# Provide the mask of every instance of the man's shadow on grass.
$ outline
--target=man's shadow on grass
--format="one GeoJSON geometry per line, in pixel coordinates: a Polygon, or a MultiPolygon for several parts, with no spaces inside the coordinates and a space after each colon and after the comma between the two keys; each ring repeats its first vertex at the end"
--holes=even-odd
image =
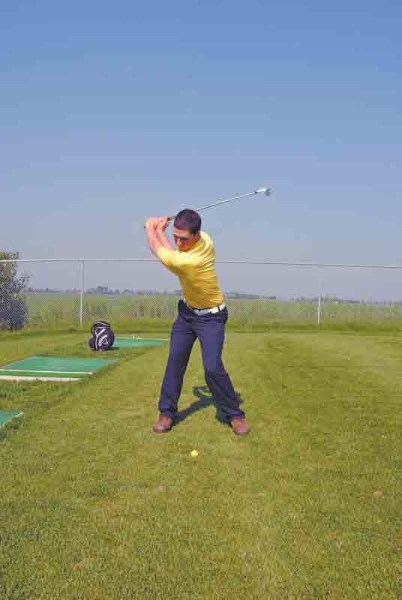
{"type": "MultiPolygon", "coordinates": [[[[229,424],[228,418],[224,414],[220,408],[216,403],[215,400],[207,386],[195,386],[193,389],[193,395],[198,399],[191,404],[191,405],[184,409],[177,412],[174,417],[173,426],[177,425],[198,411],[212,406],[216,408],[216,413],[215,418],[221,423],[227,425],[229,424]]],[[[243,401],[240,394],[236,392],[241,404],[243,401]]]]}

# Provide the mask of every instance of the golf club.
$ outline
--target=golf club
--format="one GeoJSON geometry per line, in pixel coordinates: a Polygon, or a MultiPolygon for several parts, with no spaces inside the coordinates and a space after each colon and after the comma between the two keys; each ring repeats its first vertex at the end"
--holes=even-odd
{"type": "MultiPolygon", "coordinates": [[[[271,188],[263,188],[259,188],[251,192],[240,195],[235,196],[231,198],[218,201],[211,204],[205,205],[195,209],[197,213],[198,212],[221,205],[227,203],[241,199],[246,197],[255,195],[260,193],[269,196],[272,194],[271,188]]],[[[175,219],[175,215],[168,217],[169,222],[175,219]]]]}
{"type": "MultiPolygon", "coordinates": [[[[227,199],[218,201],[214,203],[197,208],[195,212],[200,212],[207,209],[218,206],[222,204],[237,200],[248,196],[255,195],[261,193],[265,194],[267,196],[271,195],[272,191],[270,188],[259,188],[251,192],[240,195],[227,199]]],[[[171,220],[175,217],[170,217],[171,220]]]]}

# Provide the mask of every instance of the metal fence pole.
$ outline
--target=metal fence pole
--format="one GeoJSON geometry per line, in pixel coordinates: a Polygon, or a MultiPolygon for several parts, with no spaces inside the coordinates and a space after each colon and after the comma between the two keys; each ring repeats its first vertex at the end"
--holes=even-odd
{"type": "Polygon", "coordinates": [[[321,294],[320,292],[318,297],[317,314],[317,324],[320,325],[321,319],[321,294]]]}
{"type": "Polygon", "coordinates": [[[81,259],[81,276],[80,297],[80,313],[79,318],[80,326],[84,325],[83,324],[83,310],[84,290],[84,284],[85,276],[84,278],[85,272],[85,261],[81,259]]]}
{"type": "Polygon", "coordinates": [[[321,322],[321,316],[322,292],[322,266],[319,267],[318,276],[318,293],[317,314],[317,325],[319,326],[321,322]]]}

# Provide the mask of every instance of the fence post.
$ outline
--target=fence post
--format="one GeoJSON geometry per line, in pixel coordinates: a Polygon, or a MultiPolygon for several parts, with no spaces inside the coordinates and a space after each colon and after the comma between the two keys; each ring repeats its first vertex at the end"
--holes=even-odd
{"type": "Polygon", "coordinates": [[[318,297],[317,314],[317,324],[320,325],[321,319],[321,294],[320,292],[318,297]]]}
{"type": "Polygon", "coordinates": [[[85,261],[81,259],[81,276],[80,297],[80,313],[79,318],[80,326],[84,325],[83,324],[83,310],[84,290],[84,284],[85,276],[84,278],[85,270],[85,261]]]}
{"type": "Polygon", "coordinates": [[[319,266],[318,275],[318,292],[317,313],[317,325],[319,326],[321,322],[321,318],[322,292],[322,272],[323,266],[321,265],[319,266]]]}

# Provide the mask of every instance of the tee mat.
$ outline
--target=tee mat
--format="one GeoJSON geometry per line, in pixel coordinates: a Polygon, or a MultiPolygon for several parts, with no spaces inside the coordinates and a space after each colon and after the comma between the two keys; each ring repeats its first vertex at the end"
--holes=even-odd
{"type": "Polygon", "coordinates": [[[104,367],[117,362],[113,359],[99,358],[79,358],[57,357],[33,356],[26,359],[0,367],[0,380],[23,381],[60,381],[65,382],[78,381],[88,376],[93,374],[104,367]]]}
{"type": "Polygon", "coordinates": [[[4,426],[8,421],[10,421],[15,418],[18,417],[22,416],[23,412],[14,411],[12,412],[0,411],[0,428],[4,426]]]}
{"type": "Polygon", "coordinates": [[[165,343],[169,338],[145,338],[133,336],[116,336],[114,343],[113,348],[129,348],[148,347],[152,347],[159,346],[165,343]]]}

